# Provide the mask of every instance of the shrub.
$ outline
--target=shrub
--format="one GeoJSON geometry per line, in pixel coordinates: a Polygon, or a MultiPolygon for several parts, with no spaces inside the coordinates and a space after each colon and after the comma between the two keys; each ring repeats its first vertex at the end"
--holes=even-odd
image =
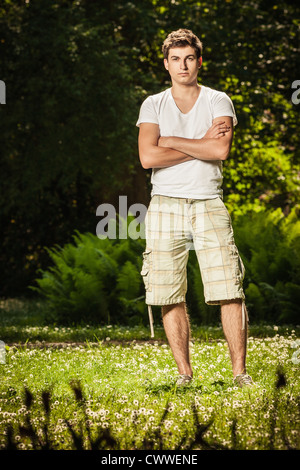
{"type": "Polygon", "coordinates": [[[108,239],[101,239],[90,233],[81,234],[77,232],[74,238],[74,243],[69,243],[62,247],[47,249],[53,264],[49,269],[41,271],[41,278],[36,280],[37,286],[31,287],[47,299],[51,310],[52,318],[55,322],[65,324],[74,324],[83,322],[110,323],[140,323],[147,318],[140,273],[143,245],[139,240],[123,239],[112,240],[108,239]]]}
{"type": "MultiPolygon", "coordinates": [[[[130,324],[148,324],[147,310],[144,301],[144,285],[140,274],[145,241],[141,239],[100,239],[91,233],[81,234],[77,232],[72,243],[67,244],[63,247],[57,247],[47,250],[54,265],[47,270],[41,271],[42,277],[36,281],[38,286],[32,288],[48,299],[53,318],[58,323],[73,323],[88,322],[130,324]]],[[[256,322],[293,323],[298,321],[300,298],[300,222],[297,218],[297,211],[295,207],[288,216],[284,216],[280,209],[273,211],[262,211],[238,217],[234,222],[235,239],[246,269],[244,285],[246,300],[251,320],[256,322]]],[[[188,285],[187,302],[191,319],[197,323],[212,324],[219,322],[219,307],[205,305],[202,281],[195,252],[191,250],[188,263],[188,285]]]]}
{"type": "Polygon", "coordinates": [[[289,322],[293,323],[299,321],[300,280],[300,222],[298,218],[298,208],[293,208],[288,216],[284,216],[281,210],[256,212],[250,215],[239,217],[235,224],[235,238],[241,254],[246,269],[245,284],[245,289],[247,304],[253,319],[269,322],[289,322]]]}
{"type": "MultiPolygon", "coordinates": [[[[263,210],[242,215],[236,218],[233,223],[234,227],[235,240],[246,269],[244,284],[247,305],[251,321],[259,322],[294,323],[299,322],[300,288],[300,222],[298,218],[298,209],[294,208],[287,217],[278,209],[274,211],[263,210]]],[[[202,282],[195,253],[191,252],[189,259],[188,272],[189,288],[187,298],[191,318],[200,320],[206,324],[219,322],[218,307],[205,305],[202,282]]]]}

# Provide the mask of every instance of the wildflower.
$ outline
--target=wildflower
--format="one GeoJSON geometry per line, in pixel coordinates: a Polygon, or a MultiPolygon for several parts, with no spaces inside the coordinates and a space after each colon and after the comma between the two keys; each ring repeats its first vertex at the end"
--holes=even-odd
{"type": "Polygon", "coordinates": [[[173,423],[173,420],[166,420],[165,419],[164,424],[166,428],[166,429],[170,429],[173,423]]]}

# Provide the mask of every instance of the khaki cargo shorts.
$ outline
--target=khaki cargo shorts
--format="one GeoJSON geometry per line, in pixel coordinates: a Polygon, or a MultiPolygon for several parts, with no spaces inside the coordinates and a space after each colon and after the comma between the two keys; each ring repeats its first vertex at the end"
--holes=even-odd
{"type": "Polygon", "coordinates": [[[209,304],[219,304],[224,300],[245,299],[242,285],[245,271],[244,266],[235,243],[230,216],[221,198],[202,200],[179,198],[155,195],[151,200],[145,219],[146,246],[143,256],[143,264],[141,274],[144,280],[146,295],[146,305],[169,305],[185,301],[187,289],[187,262],[190,249],[195,249],[203,282],[205,302],[209,304]]]}

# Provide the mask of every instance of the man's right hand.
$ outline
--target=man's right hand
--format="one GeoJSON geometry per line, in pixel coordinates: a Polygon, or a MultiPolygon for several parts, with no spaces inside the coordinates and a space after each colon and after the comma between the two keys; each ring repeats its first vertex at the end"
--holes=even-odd
{"type": "Polygon", "coordinates": [[[226,133],[230,131],[230,126],[229,126],[223,121],[217,121],[212,124],[212,125],[208,130],[204,136],[204,138],[214,138],[218,139],[226,135],[226,133]]]}

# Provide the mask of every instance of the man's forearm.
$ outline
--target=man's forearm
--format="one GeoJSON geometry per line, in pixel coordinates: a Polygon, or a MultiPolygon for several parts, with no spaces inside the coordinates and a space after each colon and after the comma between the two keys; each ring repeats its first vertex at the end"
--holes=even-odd
{"type": "Polygon", "coordinates": [[[194,160],[194,157],[178,150],[170,148],[154,145],[147,147],[147,152],[140,152],[141,156],[141,160],[144,168],[164,168],[176,165],[190,160],[194,160]]]}
{"type": "Polygon", "coordinates": [[[225,141],[225,143],[222,139],[212,138],[192,139],[177,137],[170,136],[172,137],[164,137],[160,140],[159,145],[162,145],[162,148],[166,147],[172,149],[182,152],[194,158],[202,160],[225,160],[228,155],[230,150],[230,146],[229,142],[225,141]]]}

